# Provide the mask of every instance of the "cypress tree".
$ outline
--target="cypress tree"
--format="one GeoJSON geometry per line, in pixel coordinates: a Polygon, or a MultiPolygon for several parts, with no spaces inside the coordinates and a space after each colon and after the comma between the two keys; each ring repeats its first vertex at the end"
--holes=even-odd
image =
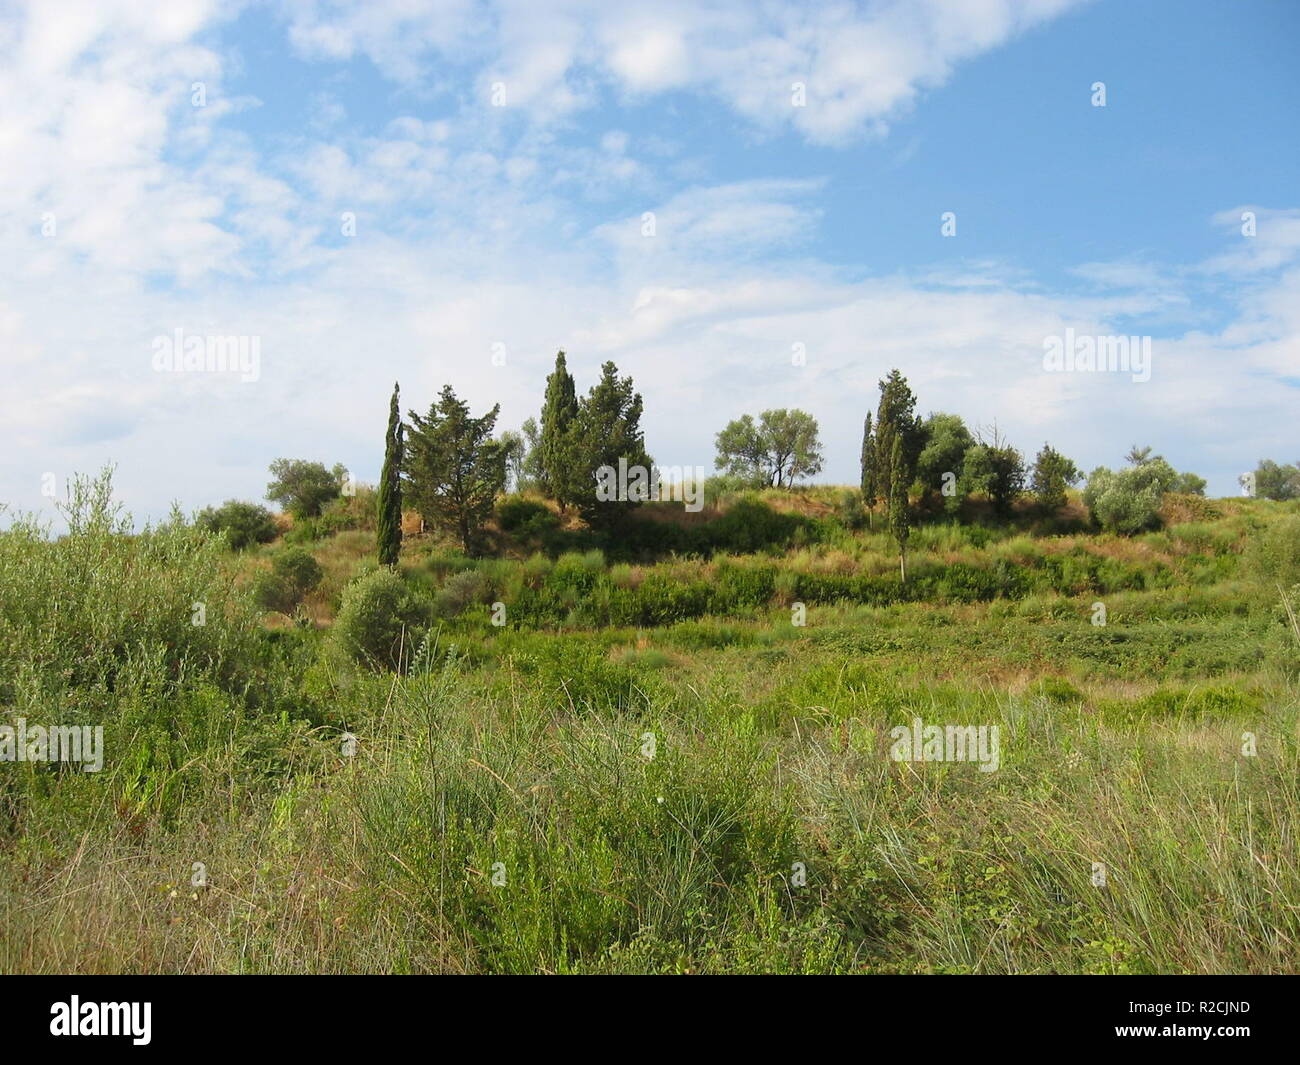
{"type": "Polygon", "coordinates": [[[906,580],[905,551],[910,532],[910,519],[908,489],[909,481],[903,440],[901,435],[895,435],[892,446],[889,506],[889,519],[890,529],[900,550],[900,578],[903,584],[906,580]]]}
{"type": "Polygon", "coordinates": [[[541,414],[539,480],[539,488],[560,504],[561,508],[577,500],[578,473],[575,469],[575,421],[579,407],[574,379],[568,371],[564,351],[557,352],[555,370],[547,378],[544,405],[541,414]]]}
{"type": "Polygon", "coordinates": [[[390,411],[385,442],[385,455],[377,497],[377,535],[379,564],[386,566],[395,566],[398,560],[402,536],[401,520],[402,514],[402,491],[400,478],[403,461],[403,427],[399,406],[399,385],[395,382],[390,404],[390,411]]]}
{"type": "Polygon", "coordinates": [[[867,508],[870,526],[872,510],[875,503],[876,486],[875,461],[875,445],[872,416],[869,412],[865,418],[860,460],[861,468],[861,487],[863,504],[867,508]]]}
{"type": "Polygon", "coordinates": [[[881,395],[875,422],[875,485],[877,497],[889,508],[894,497],[893,484],[894,471],[893,446],[895,438],[901,441],[903,450],[900,471],[905,480],[904,491],[910,486],[923,442],[923,427],[914,414],[916,399],[906,380],[895,368],[879,384],[881,395]]]}

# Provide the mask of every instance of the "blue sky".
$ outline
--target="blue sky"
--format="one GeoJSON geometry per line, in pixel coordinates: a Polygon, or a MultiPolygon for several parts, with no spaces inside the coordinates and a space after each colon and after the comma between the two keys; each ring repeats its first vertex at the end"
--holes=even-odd
{"type": "Polygon", "coordinates": [[[138,517],[261,494],[272,457],[343,461],[363,480],[376,476],[391,381],[401,379],[405,406],[424,408],[447,382],[478,407],[501,402],[501,429],[536,413],[554,350],[565,347],[584,389],[607,358],[634,376],[645,397],[648,445],[660,463],[712,467],[712,435],[732,416],[799,405],[821,420],[829,481],[855,482],[861,416],[875,405],[877,380],[896,365],[910,378],[923,410],[953,410],[978,427],[993,423],[1030,456],[1047,439],[1087,467],[1118,464],[1130,443],[1148,443],[1225,495],[1259,458],[1300,459],[1291,419],[1300,385],[1300,64],[1300,5],[1264,0],[1237,3],[1008,0],[807,5],[412,2],[241,4],[0,3],[0,242],[0,357],[10,384],[0,401],[11,444],[0,457],[0,500],[19,510],[52,511],[41,485],[115,460],[120,495],[138,517]],[[1046,373],[1043,339],[1064,332],[1152,336],[1152,375],[1046,373]],[[257,337],[262,360],[255,382],[229,374],[156,372],[152,344],[180,327],[188,334],[257,337]],[[956,213],[956,236],[940,235],[944,211],[956,213]],[[1092,83],[1105,82],[1106,107],[1092,106],[1092,83]],[[792,107],[793,82],[805,85],[806,106],[792,107]],[[1256,235],[1242,235],[1243,212],[1255,214],[1256,235]]]}

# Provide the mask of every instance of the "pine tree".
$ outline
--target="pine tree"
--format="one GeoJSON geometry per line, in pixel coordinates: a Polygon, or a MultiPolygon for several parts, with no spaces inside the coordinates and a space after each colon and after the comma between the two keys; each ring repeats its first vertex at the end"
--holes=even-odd
{"type": "Polygon", "coordinates": [[[399,386],[396,381],[390,403],[390,410],[385,441],[385,455],[377,497],[377,534],[379,563],[384,566],[395,566],[398,560],[402,536],[402,498],[401,475],[404,456],[403,425],[400,414],[400,399],[399,386]]]}
{"type": "Polygon", "coordinates": [[[1075,463],[1045,443],[1036,457],[1032,470],[1031,490],[1041,506],[1049,510],[1056,510],[1067,503],[1067,488],[1080,480],[1082,476],[1075,463]]]}
{"type": "Polygon", "coordinates": [[[576,421],[579,408],[574,379],[568,371],[564,351],[557,352],[554,371],[547,378],[544,403],[541,415],[539,475],[538,486],[543,493],[555,499],[562,508],[577,501],[580,485],[576,463],[575,447],[576,421]]]}
{"type": "Polygon", "coordinates": [[[615,525],[637,505],[637,499],[602,500],[597,497],[597,487],[601,469],[618,472],[622,459],[626,468],[640,467],[649,475],[653,463],[646,451],[639,423],[643,407],[642,397],[634,391],[631,377],[618,378],[616,365],[610,360],[602,365],[602,378],[581,401],[573,437],[576,468],[580,470],[580,488],[574,498],[584,519],[592,526],[608,528],[615,525]]]}
{"type": "Polygon", "coordinates": [[[469,556],[479,553],[482,528],[504,486],[506,474],[506,451],[492,436],[500,405],[496,405],[482,418],[472,418],[467,404],[459,400],[450,386],[445,386],[425,417],[410,411],[411,426],[407,440],[406,472],[409,497],[424,518],[456,536],[469,556]]]}
{"type": "Polygon", "coordinates": [[[907,542],[910,534],[910,517],[908,491],[909,482],[904,445],[901,435],[896,435],[892,444],[889,507],[889,518],[890,530],[900,550],[900,578],[903,584],[906,580],[905,554],[907,542]]]}

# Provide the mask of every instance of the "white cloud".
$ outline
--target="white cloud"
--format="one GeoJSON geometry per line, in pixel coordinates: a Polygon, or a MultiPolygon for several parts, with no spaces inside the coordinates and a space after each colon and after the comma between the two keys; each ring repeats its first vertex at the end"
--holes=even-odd
{"type": "Polygon", "coordinates": [[[640,0],[611,4],[596,0],[500,0],[473,6],[461,2],[417,3],[407,0],[367,3],[363,11],[333,3],[286,0],[282,7],[294,46],[305,56],[343,59],[365,53],[387,77],[412,86],[426,84],[443,62],[470,65],[479,71],[476,107],[486,107],[493,83],[505,83],[508,104],[544,121],[564,117],[597,101],[599,83],[631,96],[685,89],[717,99],[765,131],[792,127],[813,143],[836,144],[884,130],[889,120],[912,105],[920,92],[945,83],[956,64],[997,46],[1077,5],[1079,0],[933,0],[920,4],[883,0],[862,4],[741,5],[714,0],[640,0]],[[806,85],[806,106],[793,106],[792,84],[806,85]]]}

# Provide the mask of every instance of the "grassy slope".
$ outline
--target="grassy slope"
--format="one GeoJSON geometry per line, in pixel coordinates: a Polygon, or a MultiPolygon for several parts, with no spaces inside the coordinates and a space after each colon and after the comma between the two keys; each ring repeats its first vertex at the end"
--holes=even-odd
{"type": "MultiPolygon", "coordinates": [[[[492,627],[478,602],[447,618],[406,678],[356,668],[333,653],[326,629],[260,633],[252,615],[229,608],[230,629],[261,641],[256,652],[235,640],[224,673],[210,644],[196,646],[194,678],[115,650],[111,686],[87,676],[59,687],[60,645],[32,642],[31,668],[0,698],[35,720],[50,720],[76,697],[107,723],[110,763],[99,777],[6,766],[0,861],[0,970],[11,971],[1294,972],[1300,891],[1296,646],[1269,588],[1238,557],[1287,508],[1224,501],[1216,518],[1137,538],[1008,536],[981,547],[938,527],[918,531],[911,565],[1032,568],[1045,555],[1095,554],[1113,567],[1073,594],[1040,588],[992,601],[856,602],[813,578],[893,575],[895,561],[882,535],[847,533],[773,557],[609,567],[587,558],[588,583],[555,592],[566,614],[560,625],[492,627]],[[667,625],[605,625],[593,600],[615,588],[637,596],[657,575],[716,586],[726,568],[774,565],[783,573],[770,600],[667,625]],[[971,765],[897,764],[886,757],[888,728],[911,720],[1000,725],[1003,768],[987,775],[971,765]],[[807,625],[793,626],[791,605],[806,587],[830,593],[807,602],[807,625]],[[340,757],[341,729],[359,737],[356,757],[340,757]],[[207,887],[190,887],[193,862],[205,863],[207,887]],[[1106,627],[1089,623],[1095,601],[1107,605],[1106,627]],[[1242,756],[1245,732],[1254,735],[1258,756],[1242,756]],[[1094,863],[1105,863],[1106,886],[1093,886],[1094,863]]],[[[315,545],[327,578],[308,610],[323,626],[371,540],[357,531],[315,545]]],[[[403,562],[411,583],[434,591],[467,565],[429,541],[412,541],[403,562]]],[[[519,561],[482,564],[487,597],[557,581],[556,568],[519,561]]],[[[29,580],[0,553],[0,583],[29,580]]],[[[788,507],[832,506],[828,493],[788,507]]],[[[112,561],[86,577],[112,583],[112,561]]],[[[111,560],[114,545],[86,554],[111,560]]]]}

